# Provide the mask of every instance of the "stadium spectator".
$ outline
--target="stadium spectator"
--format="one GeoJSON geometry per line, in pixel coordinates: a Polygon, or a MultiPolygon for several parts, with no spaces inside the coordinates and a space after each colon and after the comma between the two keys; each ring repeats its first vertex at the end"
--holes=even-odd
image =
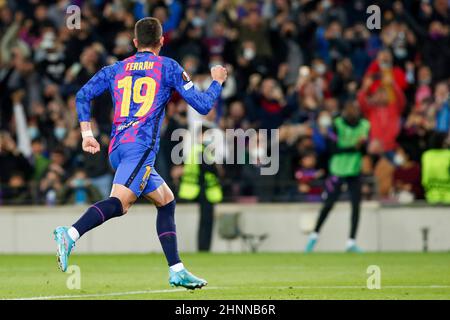
{"type": "Polygon", "coordinates": [[[70,177],[57,194],[58,202],[62,204],[78,204],[83,205],[99,201],[103,197],[98,190],[91,182],[88,178],[86,172],[82,169],[77,169],[71,178],[70,177]]]}
{"type": "Polygon", "coordinates": [[[394,157],[394,162],[396,165],[393,175],[393,184],[395,196],[396,196],[400,203],[411,202],[415,199],[423,199],[423,189],[421,185],[421,175],[420,166],[414,156],[412,151],[406,143],[404,146],[399,146],[394,157]]]}
{"type": "Polygon", "coordinates": [[[369,147],[369,152],[384,154],[391,160],[396,146],[396,140],[401,128],[401,115],[406,103],[405,95],[393,77],[392,72],[382,74],[381,84],[372,89],[376,80],[370,75],[364,78],[362,87],[358,94],[358,99],[363,115],[369,120],[371,127],[370,135],[371,143],[369,147]],[[369,92],[373,90],[371,94],[369,92]]]}
{"type": "Polygon", "coordinates": [[[3,200],[5,204],[16,205],[23,205],[31,203],[31,195],[29,191],[29,187],[26,182],[22,173],[18,172],[13,172],[9,180],[7,188],[3,192],[3,200]]]}
{"type": "Polygon", "coordinates": [[[44,203],[50,206],[57,204],[57,193],[62,189],[63,185],[61,175],[57,171],[49,170],[45,175],[40,181],[39,186],[39,195],[40,203],[44,203]]]}
{"type": "Polygon", "coordinates": [[[28,161],[24,156],[18,149],[15,141],[8,132],[0,132],[0,184],[7,184],[10,180],[14,172],[21,172],[24,178],[27,182],[31,177],[33,172],[33,168],[28,161]]]}
{"type": "Polygon", "coordinates": [[[39,138],[33,139],[31,144],[32,154],[30,161],[32,165],[33,169],[33,181],[39,181],[47,170],[50,160],[44,155],[45,149],[43,141],[39,138]]]}
{"type": "Polygon", "coordinates": [[[300,160],[299,167],[294,174],[298,184],[297,187],[299,193],[305,196],[304,200],[311,201],[321,201],[322,186],[319,182],[319,179],[323,177],[325,173],[323,169],[317,169],[317,155],[313,152],[307,152],[302,156],[300,160]]]}
{"type": "Polygon", "coordinates": [[[435,96],[434,107],[436,115],[435,122],[436,120],[435,131],[444,135],[448,134],[450,129],[450,121],[449,90],[447,82],[441,82],[436,85],[435,92],[435,96]]]}
{"type": "MultiPolygon", "coordinates": [[[[280,128],[280,171],[276,176],[264,180],[264,184],[271,184],[276,199],[284,198],[284,186],[296,186],[295,174],[301,154],[297,149],[307,147],[316,151],[318,168],[326,168],[330,157],[329,147],[324,142],[326,132],[324,124],[340,115],[342,107],[348,102],[359,100],[363,114],[372,124],[369,145],[372,163],[365,175],[384,185],[382,195],[389,196],[395,166],[379,158],[386,155],[393,162],[398,144],[409,141],[414,154],[419,156],[449,136],[450,118],[448,95],[450,55],[450,12],[447,0],[377,2],[383,10],[381,31],[367,30],[365,9],[344,1],[323,0],[319,1],[212,0],[200,1],[79,1],[82,15],[81,28],[71,30],[66,27],[64,14],[71,1],[26,1],[0,1],[0,129],[8,132],[10,137],[1,142],[0,161],[0,181],[2,189],[7,188],[12,172],[21,172],[27,184],[33,179],[51,180],[59,189],[78,167],[82,166],[93,183],[105,195],[108,176],[107,161],[83,157],[80,152],[75,105],[75,94],[82,84],[104,65],[112,63],[133,53],[132,40],[134,23],[143,16],[154,15],[163,21],[165,41],[162,54],[178,59],[198,87],[208,83],[207,70],[214,64],[226,64],[229,74],[214,121],[223,129],[240,128],[280,128]],[[18,128],[13,106],[19,102],[23,106],[29,138],[32,142],[31,155],[23,153],[24,131],[18,128]],[[47,153],[54,157],[56,149],[67,161],[58,166],[52,159],[48,168],[45,160],[47,153]],[[17,102],[19,89],[25,92],[17,102]]],[[[170,185],[175,185],[180,176],[170,160],[171,147],[170,134],[177,128],[187,126],[186,105],[174,96],[167,109],[166,129],[157,164],[158,170],[170,185]]],[[[234,199],[242,193],[268,199],[260,190],[259,178],[254,177],[255,165],[247,163],[241,166],[225,166],[224,187],[225,199],[234,199]],[[249,177],[241,187],[235,187],[244,172],[249,177]]],[[[112,104],[107,93],[93,101],[92,116],[97,121],[99,136],[110,135],[112,104]]],[[[44,191],[30,185],[32,195],[44,191]]],[[[33,201],[46,202],[42,195],[33,201]]]]}

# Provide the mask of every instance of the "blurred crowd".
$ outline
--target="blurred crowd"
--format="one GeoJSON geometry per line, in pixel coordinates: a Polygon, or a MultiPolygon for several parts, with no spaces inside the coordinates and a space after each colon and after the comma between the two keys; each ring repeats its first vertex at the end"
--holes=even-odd
{"type": "MultiPolygon", "coordinates": [[[[315,0],[114,0],[24,0],[18,1],[0,0],[0,202],[16,204],[41,203],[51,204],[88,203],[108,196],[113,174],[107,160],[112,104],[109,91],[93,102],[94,133],[102,145],[100,154],[88,155],[82,153],[74,98],[77,91],[99,68],[136,53],[132,43],[134,22],[145,16],[154,16],[163,23],[165,42],[161,54],[172,57],[181,63],[199,89],[205,88],[210,84],[209,69],[216,64],[226,65],[229,74],[219,105],[205,118],[221,129],[280,129],[280,170],[275,176],[260,176],[257,164],[223,165],[223,182],[226,199],[233,201],[320,201],[323,179],[327,174],[329,154],[325,138],[332,129],[333,121],[347,103],[358,103],[360,112],[371,124],[370,139],[363,169],[365,198],[400,199],[423,199],[420,159],[425,149],[450,147],[450,117],[449,94],[450,67],[450,6],[448,0],[369,1],[315,0]],[[377,4],[381,9],[381,29],[369,30],[366,25],[368,5],[377,4]],[[81,8],[80,28],[71,29],[66,26],[66,8],[74,4],[81,8]]],[[[155,168],[176,191],[183,168],[170,162],[171,134],[175,129],[188,127],[188,105],[175,93],[166,109],[167,115],[162,128],[161,148],[155,168]]],[[[249,155],[260,152],[259,148],[248,148],[249,155]]]]}

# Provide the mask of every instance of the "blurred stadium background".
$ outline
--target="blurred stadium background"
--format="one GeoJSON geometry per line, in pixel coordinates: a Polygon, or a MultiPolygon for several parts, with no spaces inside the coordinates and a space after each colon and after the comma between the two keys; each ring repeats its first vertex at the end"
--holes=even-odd
{"type": "MultiPolygon", "coordinates": [[[[450,287],[449,259],[450,239],[450,111],[449,100],[450,60],[450,0],[369,1],[363,0],[112,0],[0,0],[0,298],[73,299],[153,298],[166,299],[362,299],[448,299],[450,287]],[[223,165],[218,172],[224,195],[222,203],[216,205],[211,254],[198,252],[199,205],[178,199],[177,226],[183,261],[211,282],[209,287],[193,294],[167,289],[165,263],[154,228],[156,210],[149,204],[139,203],[124,218],[112,220],[80,240],[70,263],[82,267],[82,291],[68,291],[66,275],[57,271],[51,232],[55,226],[74,221],[89,204],[108,195],[113,175],[107,159],[112,104],[108,92],[93,102],[95,129],[103,150],[95,156],[83,154],[75,106],[75,93],[101,67],[133,54],[133,23],[145,16],[155,16],[163,22],[165,43],[161,53],[179,61],[200,89],[209,86],[209,68],[216,64],[226,64],[229,74],[219,103],[209,115],[200,118],[175,94],[168,105],[156,167],[177,195],[184,168],[171,162],[172,132],[179,128],[192,128],[195,119],[218,129],[280,129],[280,168],[276,176],[259,175],[260,166],[247,160],[261,151],[249,146],[243,165],[223,165]],[[363,196],[358,242],[366,254],[317,253],[302,256],[309,232],[313,230],[320,207],[331,153],[326,140],[333,119],[350,103],[356,103],[372,128],[362,170],[363,196]],[[383,290],[367,290],[366,283],[370,264],[381,268],[383,290]],[[381,29],[368,30],[366,7],[375,4],[381,8],[381,29]],[[68,18],[67,8],[74,4],[82,10],[80,28],[67,28],[68,18]],[[364,102],[367,97],[376,103],[368,109],[364,102]]],[[[344,251],[350,220],[350,207],[344,193],[323,229],[317,251],[344,251]]]]}
{"type": "MultiPolygon", "coordinates": [[[[450,59],[450,6],[447,0],[421,1],[253,0],[146,0],[53,0],[0,1],[0,235],[0,252],[54,252],[49,235],[53,226],[74,220],[87,205],[109,194],[113,174],[107,160],[112,106],[108,92],[93,102],[93,115],[103,151],[95,156],[83,154],[75,106],[75,94],[88,79],[103,66],[133,54],[133,27],[136,20],[152,15],[163,21],[165,44],[161,53],[179,61],[200,89],[210,84],[209,69],[214,64],[225,64],[230,72],[219,105],[202,120],[219,129],[280,129],[280,170],[275,176],[261,176],[257,164],[223,165],[221,175],[225,201],[217,206],[212,251],[301,251],[318,212],[330,154],[324,139],[332,121],[348,103],[359,103],[383,86],[387,95],[376,115],[361,107],[372,128],[368,150],[363,163],[363,204],[359,237],[361,246],[368,251],[401,250],[450,250],[450,155],[450,114],[449,99],[450,59]],[[368,30],[366,9],[372,3],[381,7],[381,30],[368,30]],[[71,5],[80,6],[82,15],[80,29],[70,29],[66,27],[67,9],[71,5]]],[[[153,233],[153,209],[148,205],[141,205],[122,221],[114,221],[85,238],[77,250],[81,252],[137,252],[160,251],[153,233]],[[114,242],[113,235],[119,232],[124,236],[114,242]]],[[[170,161],[172,131],[188,127],[197,118],[179,96],[174,95],[168,105],[156,168],[173,190],[177,191],[184,168],[170,161]]],[[[349,206],[345,203],[337,206],[326,226],[318,250],[343,250],[349,219],[349,206]]],[[[181,204],[177,211],[177,224],[182,236],[181,251],[196,251],[197,205],[181,204]]],[[[249,156],[259,150],[248,148],[249,156]]]]}

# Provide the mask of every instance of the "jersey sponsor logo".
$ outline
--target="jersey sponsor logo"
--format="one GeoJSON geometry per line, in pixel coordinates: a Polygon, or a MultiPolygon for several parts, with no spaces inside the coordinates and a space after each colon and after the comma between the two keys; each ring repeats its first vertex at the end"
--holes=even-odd
{"type": "Polygon", "coordinates": [[[139,124],[139,120],[137,121],[131,122],[120,125],[117,129],[119,131],[123,130],[132,126],[137,126],[135,125],[139,124]]]}

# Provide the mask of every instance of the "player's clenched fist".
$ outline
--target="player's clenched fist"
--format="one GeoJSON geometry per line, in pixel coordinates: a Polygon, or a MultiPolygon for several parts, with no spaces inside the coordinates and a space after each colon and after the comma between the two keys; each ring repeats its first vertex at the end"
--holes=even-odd
{"type": "Polygon", "coordinates": [[[82,143],[82,147],[83,151],[93,154],[94,154],[100,151],[100,145],[94,137],[84,137],[82,143]]]}
{"type": "Polygon", "coordinates": [[[211,73],[212,79],[218,81],[221,85],[227,78],[227,72],[226,68],[220,65],[217,65],[211,68],[211,73]]]}

